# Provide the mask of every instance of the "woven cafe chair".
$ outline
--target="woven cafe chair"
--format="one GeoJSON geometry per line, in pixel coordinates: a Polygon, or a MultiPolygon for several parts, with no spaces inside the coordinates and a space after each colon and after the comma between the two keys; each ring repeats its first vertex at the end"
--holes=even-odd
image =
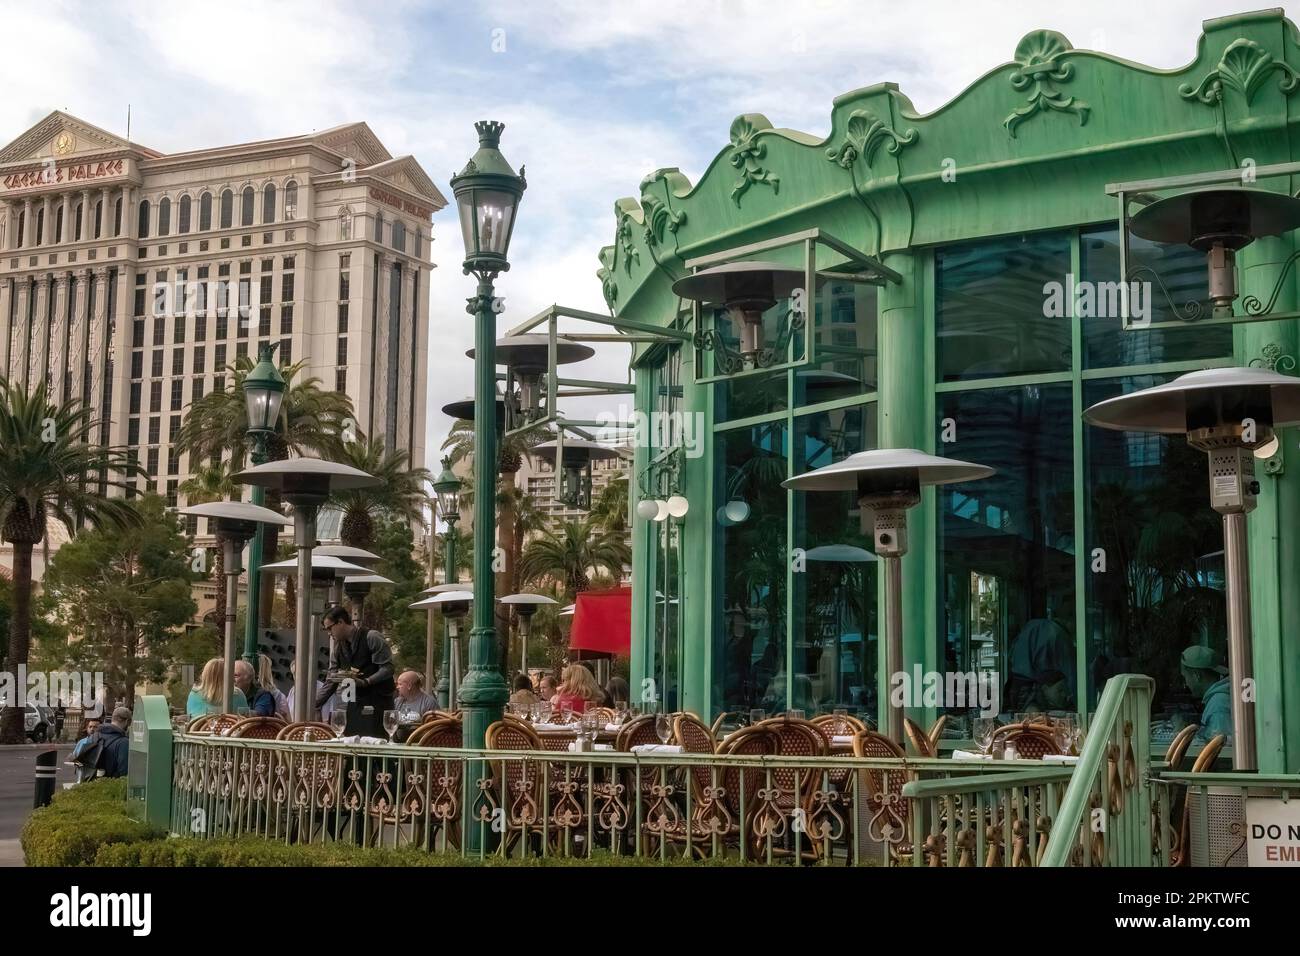
{"type": "MultiPolygon", "coordinates": [[[[407,808],[413,815],[424,812],[421,800],[426,793],[429,802],[428,814],[433,830],[443,829],[448,843],[458,849],[461,843],[460,812],[464,762],[454,758],[431,759],[424,767],[424,781],[418,781],[418,761],[403,761],[402,774],[403,788],[424,783],[424,794],[411,798],[404,797],[407,808]]],[[[413,732],[406,742],[407,746],[444,749],[460,748],[463,744],[463,726],[458,718],[442,717],[424,723],[413,732]]],[[[413,821],[418,833],[423,823],[421,819],[413,821]]]]}
{"type": "Polygon", "coordinates": [[[304,721],[302,722],[292,722],[281,728],[276,737],[277,740],[292,741],[321,741],[334,739],[338,736],[330,725],[317,721],[304,721]]]}
{"type": "MultiPolygon", "coordinates": [[[[497,806],[504,807],[506,824],[505,836],[507,854],[520,839],[543,832],[542,762],[534,760],[501,760],[490,761],[491,792],[497,806]]],[[[543,743],[536,731],[529,725],[512,717],[504,717],[488,727],[485,736],[485,749],[507,751],[539,751],[544,749],[543,743]]],[[[478,825],[472,817],[469,825],[478,825]]]]}
{"type": "MultiPolygon", "coordinates": [[[[883,828],[886,824],[901,835],[898,840],[890,840],[891,853],[895,856],[910,849],[910,835],[908,829],[910,809],[908,800],[902,796],[902,788],[908,778],[908,772],[901,767],[897,769],[866,769],[861,772],[860,780],[865,793],[859,792],[859,800],[864,800],[871,817],[867,832],[876,840],[883,839],[883,828]]],[[[868,730],[854,736],[854,752],[857,757],[907,759],[902,745],[884,735],[868,730]]]]}
{"type": "MultiPolygon", "coordinates": [[[[1171,848],[1170,865],[1176,867],[1190,867],[1191,848],[1190,837],[1191,802],[1185,793],[1184,797],[1176,847],[1171,848]]],[[[1226,741],[1225,735],[1220,734],[1211,739],[1198,754],[1190,769],[1191,773],[1206,773],[1212,770],[1215,762],[1226,741]]]]}
{"type": "Polygon", "coordinates": [[[211,733],[208,726],[216,715],[211,715],[205,714],[197,717],[190,721],[186,728],[186,733],[193,734],[204,734],[211,733]]]}
{"type": "Polygon", "coordinates": [[[1002,725],[996,728],[991,736],[990,743],[990,752],[999,751],[1004,744],[1006,739],[1010,734],[1017,733],[1025,729],[1026,724],[1017,722],[1002,725]]]}
{"type": "Polygon", "coordinates": [[[936,754],[928,736],[921,726],[910,718],[905,716],[903,720],[905,736],[918,756],[925,758],[934,758],[936,754]]]}
{"type": "Polygon", "coordinates": [[[939,753],[939,743],[949,719],[948,715],[945,714],[938,717],[934,723],[926,733],[927,738],[936,757],[939,753]]]}
{"type": "Polygon", "coordinates": [[[1173,772],[1180,771],[1184,760],[1196,733],[1199,729],[1199,725],[1193,724],[1184,728],[1176,734],[1168,746],[1165,757],[1168,771],[1173,772]]]}
{"type": "Polygon", "coordinates": [[[596,714],[602,725],[612,723],[617,715],[612,707],[598,706],[600,707],[588,708],[587,712],[596,714]]]}
{"type": "Polygon", "coordinates": [[[285,727],[285,722],[281,718],[270,716],[252,716],[243,719],[232,725],[226,735],[233,738],[276,740],[280,731],[285,727]]]}
{"type": "Polygon", "coordinates": [[[1014,744],[1018,759],[1031,759],[1038,760],[1047,755],[1060,754],[1060,746],[1050,728],[1039,724],[1028,724],[1005,736],[1006,744],[1014,744]]]}
{"type": "Polygon", "coordinates": [[[208,732],[215,736],[220,735],[226,735],[231,728],[241,721],[244,717],[238,714],[220,714],[212,717],[210,722],[207,726],[208,732]]]}
{"type": "MultiPolygon", "coordinates": [[[[833,736],[837,718],[835,714],[821,714],[811,718],[811,722],[819,728],[830,742],[833,736]]],[[[868,729],[867,725],[858,717],[851,715],[844,715],[842,719],[846,725],[847,737],[868,729]]]]}
{"type": "MultiPolygon", "coordinates": [[[[721,777],[725,804],[737,823],[735,838],[739,842],[740,821],[745,820],[745,830],[749,837],[749,845],[741,847],[741,857],[756,858],[762,847],[762,840],[755,837],[752,823],[759,790],[766,786],[766,773],[763,768],[727,766],[725,761],[721,777]]],[[[770,730],[759,725],[752,725],[733,732],[718,745],[718,756],[754,757],[775,755],[779,748],[779,740],[770,730]]]]}
{"type": "Polygon", "coordinates": [[[716,740],[719,737],[723,726],[728,719],[739,714],[739,712],[731,711],[721,711],[711,725],[710,730],[716,740]]]}
{"type": "MultiPolygon", "coordinates": [[[[757,726],[770,732],[776,741],[776,755],[794,757],[825,757],[829,750],[829,743],[822,731],[810,721],[786,715],[762,721],[757,726]]],[[[810,813],[813,808],[813,793],[822,786],[824,772],[814,768],[799,769],[778,764],[771,772],[770,779],[777,790],[774,801],[775,808],[788,820],[797,806],[810,813]]],[[[815,854],[818,848],[814,845],[811,850],[815,854]]],[[[804,846],[808,849],[806,840],[804,846]]]]}
{"type": "MultiPolygon", "coordinates": [[[[686,775],[691,794],[691,815],[686,818],[684,802],[680,802],[679,814],[662,834],[673,843],[688,843],[691,854],[703,858],[715,838],[723,844],[733,841],[739,832],[739,821],[734,811],[727,803],[727,797],[721,774],[716,777],[708,766],[692,766],[686,775]]],[[[673,717],[674,737],[686,753],[713,755],[718,751],[712,729],[692,713],[684,712],[673,717]]],[[[643,837],[651,843],[659,838],[661,832],[643,825],[643,837]]]]}

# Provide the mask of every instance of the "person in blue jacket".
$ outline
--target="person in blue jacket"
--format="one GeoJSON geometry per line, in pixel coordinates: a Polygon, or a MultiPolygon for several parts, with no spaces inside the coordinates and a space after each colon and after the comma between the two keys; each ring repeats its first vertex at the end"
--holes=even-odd
{"type": "Polygon", "coordinates": [[[1202,700],[1202,712],[1196,737],[1197,742],[1206,742],[1220,733],[1227,738],[1227,743],[1231,743],[1233,734],[1231,689],[1227,668],[1219,664],[1217,654],[1210,647],[1198,645],[1187,648],[1181,655],[1181,669],[1184,681],[1189,689],[1202,700]]]}

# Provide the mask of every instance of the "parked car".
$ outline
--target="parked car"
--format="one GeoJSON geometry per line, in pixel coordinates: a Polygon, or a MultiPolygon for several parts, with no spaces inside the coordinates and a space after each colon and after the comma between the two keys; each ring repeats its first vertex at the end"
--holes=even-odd
{"type": "Polygon", "coordinates": [[[25,709],[25,723],[24,728],[26,736],[33,742],[43,742],[51,738],[54,731],[55,721],[53,711],[49,708],[28,703],[25,709]]]}

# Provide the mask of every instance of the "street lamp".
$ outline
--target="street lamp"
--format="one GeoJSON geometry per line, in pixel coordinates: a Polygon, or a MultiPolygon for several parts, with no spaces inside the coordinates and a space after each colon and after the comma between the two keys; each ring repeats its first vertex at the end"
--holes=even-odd
{"type": "MultiPolygon", "coordinates": [[[[209,518],[216,525],[215,536],[224,549],[224,571],[228,579],[224,612],[223,641],[223,713],[233,712],[238,579],[241,572],[241,557],[245,543],[256,536],[263,524],[289,525],[290,521],[275,511],[251,503],[219,501],[194,505],[179,509],[179,513],[209,518]]],[[[256,606],[249,601],[247,613],[251,618],[256,612],[256,606]]],[[[250,596],[253,592],[251,585],[253,573],[250,568],[250,596]]]]}
{"type": "MultiPolygon", "coordinates": [[[[312,550],[316,543],[316,526],[318,510],[328,499],[331,491],[371,487],[380,484],[381,480],[351,466],[310,458],[299,458],[265,463],[235,475],[234,480],[257,487],[279,489],[283,499],[292,504],[296,548],[298,553],[296,640],[295,721],[309,720],[314,702],[314,687],[309,674],[315,657],[309,653],[313,635],[310,614],[310,598],[312,550]]],[[[365,573],[365,568],[355,568],[356,573],[365,573]]],[[[340,560],[322,557],[318,560],[340,560]]]]}
{"type": "Polygon", "coordinates": [[[458,637],[459,622],[468,612],[473,600],[472,584],[467,582],[459,584],[453,583],[438,585],[425,591],[434,595],[417,602],[409,607],[426,609],[431,619],[433,610],[442,610],[446,638],[444,642],[443,671],[439,681],[439,707],[447,708],[452,701],[456,701],[461,682],[460,657],[458,637]]]}
{"type": "Polygon", "coordinates": [[[499,599],[501,603],[513,606],[520,619],[521,653],[521,673],[527,675],[527,642],[529,633],[531,617],[542,605],[558,605],[557,601],[543,595],[528,593],[519,593],[512,595],[508,595],[499,599]]]}
{"type": "MultiPolygon", "coordinates": [[[[495,664],[494,583],[492,563],[495,529],[495,493],[498,435],[493,416],[484,413],[496,404],[495,353],[497,303],[494,292],[495,276],[509,269],[508,252],[518,204],[526,185],[522,169],[517,175],[498,149],[503,123],[486,120],[475,124],[480,146],[463,170],[450,180],[458,207],[465,249],[463,272],[477,276],[476,295],[468,300],[467,311],[475,318],[475,389],[474,445],[478,466],[474,470],[474,623],[470,635],[469,670],[458,694],[463,716],[463,741],[465,748],[482,749],[488,725],[500,718],[510,691],[495,664]]],[[[477,782],[485,767],[475,764],[466,773],[465,819],[473,816],[477,782]]],[[[467,827],[467,848],[477,851],[481,840],[479,827],[467,827]]]]}
{"type": "MultiPolygon", "coordinates": [[[[456,525],[460,516],[462,480],[451,471],[451,457],[442,458],[443,470],[433,483],[438,515],[447,526],[444,540],[445,580],[446,584],[455,584],[457,580],[457,561],[456,552],[457,536],[456,525]]],[[[444,614],[444,633],[441,668],[435,690],[441,708],[448,709],[454,699],[451,675],[451,632],[455,627],[444,614]]],[[[429,615],[426,637],[426,680],[432,675],[433,617],[429,615]]]]}
{"type": "MultiPolygon", "coordinates": [[[[932,456],[915,449],[878,449],[854,454],[841,461],[784,481],[781,486],[798,491],[856,492],[861,510],[861,525],[864,533],[870,529],[874,534],[875,553],[881,561],[886,582],[885,591],[886,670],[890,679],[903,670],[902,617],[902,557],[908,551],[907,510],[920,503],[922,486],[963,482],[985,478],[995,473],[987,466],[932,456]]],[[[891,706],[888,712],[887,732],[894,741],[903,741],[903,708],[891,706]]]]}
{"type": "MultiPolygon", "coordinates": [[[[286,383],[273,358],[276,345],[264,344],[259,347],[259,361],[243,381],[248,436],[251,444],[251,461],[255,467],[267,462],[267,442],[278,424],[286,383]]],[[[245,630],[244,659],[256,667],[258,640],[260,593],[260,573],[264,543],[263,525],[258,523],[249,550],[248,597],[245,630]]],[[[255,485],[252,490],[251,503],[260,507],[265,505],[265,489],[255,485]]]]}
{"type": "Polygon", "coordinates": [[[1255,479],[1254,450],[1270,444],[1277,428],[1300,423],[1300,379],[1264,369],[1233,367],[1190,372],[1162,385],[1103,401],[1085,410],[1084,417],[1090,424],[1113,430],[1186,435],[1189,445],[1208,454],[1211,507],[1223,516],[1224,558],[1234,738],[1233,747],[1234,770],[1256,770],[1257,762],[1253,695],[1243,693],[1253,674],[1252,626],[1246,515],[1256,507],[1259,484],[1255,479]]]}

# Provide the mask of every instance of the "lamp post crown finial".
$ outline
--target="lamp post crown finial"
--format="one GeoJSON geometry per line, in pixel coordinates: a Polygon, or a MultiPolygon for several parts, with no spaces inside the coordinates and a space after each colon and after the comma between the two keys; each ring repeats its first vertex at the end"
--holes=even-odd
{"type": "Polygon", "coordinates": [[[503,122],[489,120],[475,122],[475,128],[479,136],[479,143],[482,148],[498,148],[501,134],[504,128],[503,122]]]}

